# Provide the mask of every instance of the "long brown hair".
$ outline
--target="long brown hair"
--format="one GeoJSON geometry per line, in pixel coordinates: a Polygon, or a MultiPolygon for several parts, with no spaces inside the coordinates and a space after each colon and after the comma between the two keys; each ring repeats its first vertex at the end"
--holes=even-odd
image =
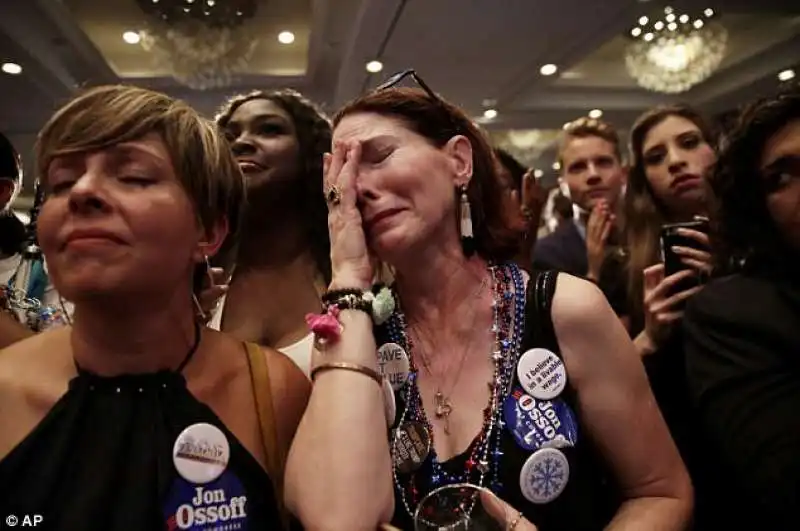
{"type": "Polygon", "coordinates": [[[498,262],[513,259],[518,249],[518,237],[508,223],[500,180],[497,174],[496,160],[493,151],[486,137],[466,114],[455,106],[442,100],[436,101],[423,90],[403,87],[385,89],[369,93],[345,105],[333,119],[334,128],[345,116],[363,112],[396,117],[403,121],[411,130],[424,137],[435,146],[442,147],[455,135],[461,134],[471,142],[473,153],[473,175],[468,184],[466,193],[470,203],[475,237],[475,251],[485,259],[498,262]]]}
{"type": "Polygon", "coordinates": [[[671,115],[686,119],[696,125],[707,143],[715,148],[714,133],[702,116],[689,106],[680,105],[661,106],[648,110],[637,119],[630,133],[630,158],[632,165],[630,169],[624,203],[624,214],[625,240],[628,251],[627,272],[627,291],[632,316],[641,316],[643,312],[643,270],[659,261],[659,240],[661,227],[668,218],[664,205],[655,195],[647,178],[642,150],[647,133],[671,115]]]}

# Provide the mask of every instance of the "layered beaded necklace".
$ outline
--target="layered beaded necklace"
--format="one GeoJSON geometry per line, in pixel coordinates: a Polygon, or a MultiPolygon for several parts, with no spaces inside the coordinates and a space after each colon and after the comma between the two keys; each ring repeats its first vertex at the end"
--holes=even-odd
{"type": "MultiPolygon", "coordinates": [[[[504,424],[501,405],[504,398],[510,391],[521,341],[524,321],[525,297],[522,272],[514,263],[488,266],[493,283],[493,324],[491,330],[495,337],[494,344],[490,355],[494,368],[489,401],[483,412],[483,423],[481,431],[472,444],[464,469],[458,473],[450,473],[443,468],[435,452],[432,426],[425,413],[417,384],[418,372],[415,362],[414,347],[407,333],[405,317],[398,301],[397,310],[386,324],[390,340],[402,346],[410,356],[410,373],[407,383],[402,391],[405,407],[401,415],[398,427],[409,421],[420,422],[427,430],[430,441],[430,451],[426,461],[430,463],[430,489],[460,483],[469,483],[482,487],[489,475],[489,488],[497,494],[502,487],[499,477],[499,466],[502,453],[500,444],[504,424]]],[[[397,468],[393,466],[393,476],[396,489],[408,514],[413,517],[414,510],[426,492],[421,497],[413,472],[406,482],[401,482],[397,468]]],[[[397,433],[396,429],[393,435],[393,449],[397,433]]]]}

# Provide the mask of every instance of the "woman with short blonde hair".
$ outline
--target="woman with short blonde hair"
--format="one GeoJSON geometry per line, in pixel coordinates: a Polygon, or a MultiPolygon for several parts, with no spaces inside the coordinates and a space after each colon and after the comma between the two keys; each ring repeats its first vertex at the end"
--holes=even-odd
{"type": "Polygon", "coordinates": [[[185,104],[165,95],[136,87],[104,86],[81,93],[56,112],[40,133],[37,145],[38,173],[46,195],[38,222],[39,239],[56,289],[75,304],[73,326],[35,336],[6,349],[0,356],[0,425],[0,499],[6,514],[43,514],[49,527],[60,529],[170,529],[217,524],[270,528],[282,524],[281,496],[283,460],[308,393],[306,379],[284,356],[204,328],[197,318],[195,293],[206,273],[206,264],[238,226],[244,198],[243,181],[227,143],[214,126],[185,104]]]}

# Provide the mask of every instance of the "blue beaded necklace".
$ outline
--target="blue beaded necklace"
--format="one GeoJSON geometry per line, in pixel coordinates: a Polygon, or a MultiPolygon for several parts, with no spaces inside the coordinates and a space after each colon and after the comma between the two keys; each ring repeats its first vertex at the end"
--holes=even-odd
{"type": "MultiPolygon", "coordinates": [[[[464,470],[457,473],[450,473],[443,468],[434,449],[432,426],[425,413],[417,384],[418,370],[414,362],[413,346],[406,332],[406,321],[398,300],[395,312],[386,325],[390,340],[400,345],[410,354],[410,374],[403,393],[405,407],[398,424],[400,426],[407,421],[419,421],[427,428],[430,439],[430,451],[426,462],[430,467],[430,490],[458,483],[470,483],[483,486],[488,474],[490,489],[499,495],[502,485],[499,478],[502,431],[505,424],[502,418],[502,402],[510,391],[520,347],[524,322],[525,296],[522,273],[515,263],[488,266],[493,282],[493,320],[492,331],[495,335],[495,344],[491,356],[494,366],[494,373],[489,402],[484,411],[484,421],[482,430],[473,443],[464,470]]],[[[399,477],[398,472],[394,467],[393,476],[396,490],[409,514],[413,516],[413,510],[422,498],[417,488],[414,474],[410,475],[405,488],[399,477]]]]}

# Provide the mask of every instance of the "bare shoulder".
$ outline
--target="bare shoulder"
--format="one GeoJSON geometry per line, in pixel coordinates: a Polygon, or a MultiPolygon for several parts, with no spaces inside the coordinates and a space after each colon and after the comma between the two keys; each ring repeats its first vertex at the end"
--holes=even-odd
{"type": "Polygon", "coordinates": [[[288,356],[275,349],[267,347],[261,347],[266,357],[269,374],[273,405],[278,436],[285,452],[287,452],[307,405],[311,390],[311,384],[306,376],[288,356]]]}
{"type": "Polygon", "coordinates": [[[18,342],[10,346],[0,350],[0,393],[12,392],[17,391],[30,387],[50,387],[56,382],[62,382],[66,386],[65,376],[69,376],[65,367],[70,359],[69,332],[66,328],[54,331],[38,334],[18,342]]]}
{"type": "Polygon", "coordinates": [[[5,428],[0,434],[0,459],[23,440],[67,391],[70,378],[75,374],[67,362],[72,359],[69,355],[69,332],[65,330],[58,330],[33,336],[0,350],[0,424],[5,428]]]}
{"type": "Polygon", "coordinates": [[[566,330],[578,327],[582,328],[588,325],[601,324],[608,321],[614,314],[601,290],[593,283],[565,273],[560,273],[557,278],[557,284],[552,304],[552,316],[554,324],[557,330],[561,329],[566,330]]]}
{"type": "Polygon", "coordinates": [[[564,359],[574,383],[579,383],[582,376],[588,376],[600,366],[611,367],[620,362],[627,364],[628,359],[635,360],[635,351],[627,333],[602,292],[594,283],[566,274],[559,274],[551,311],[553,324],[564,359]]]}
{"type": "Polygon", "coordinates": [[[262,347],[267,361],[273,398],[277,412],[281,410],[281,406],[301,409],[301,416],[309,397],[311,388],[309,380],[296,364],[287,356],[274,348],[262,347]]]}

